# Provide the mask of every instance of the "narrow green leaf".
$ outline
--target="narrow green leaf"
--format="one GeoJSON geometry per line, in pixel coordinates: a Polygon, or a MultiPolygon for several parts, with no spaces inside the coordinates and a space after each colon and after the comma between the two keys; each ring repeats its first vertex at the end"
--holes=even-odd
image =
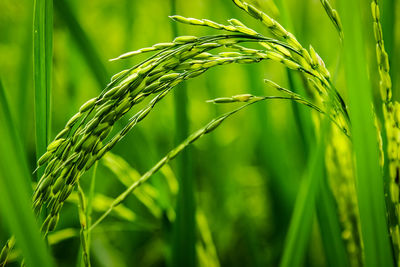
{"type": "Polygon", "coordinates": [[[317,218],[319,223],[324,250],[326,259],[328,266],[333,267],[338,266],[345,267],[349,266],[348,255],[347,257],[344,241],[342,238],[342,234],[336,203],[333,194],[325,178],[320,185],[319,193],[317,196],[316,208],[317,210],[317,218]]]}
{"type": "Polygon", "coordinates": [[[356,182],[360,219],[361,231],[364,248],[365,266],[393,266],[393,258],[389,241],[389,236],[386,218],[384,196],[383,178],[379,166],[379,157],[377,136],[373,118],[371,84],[370,84],[366,68],[367,64],[366,57],[364,53],[366,47],[363,35],[363,29],[362,14],[369,14],[369,3],[362,1],[350,1],[340,0],[340,5],[345,39],[344,40],[344,57],[346,81],[348,89],[350,117],[352,124],[352,134],[355,153],[356,173],[356,182]]]}
{"type": "MultiPolygon", "coordinates": [[[[192,170],[190,149],[183,152],[181,157],[177,159],[177,165],[178,169],[177,174],[179,189],[177,198],[176,219],[174,223],[171,266],[181,267],[187,267],[196,266],[196,248],[195,250],[196,240],[195,201],[194,196],[194,178],[192,170]]],[[[189,124],[187,108],[188,98],[185,84],[180,84],[174,91],[176,127],[176,141],[177,143],[189,135],[189,124]]],[[[178,36],[178,32],[177,23],[172,23],[172,31],[174,36],[178,36]]],[[[176,0],[171,0],[171,13],[176,14],[176,0]]]]}
{"type": "MultiPolygon", "coordinates": [[[[17,71],[19,80],[18,85],[18,114],[16,127],[20,133],[22,142],[26,142],[26,137],[31,134],[28,130],[29,127],[26,122],[26,116],[31,113],[30,105],[32,96],[31,92],[32,80],[32,67],[33,60],[32,59],[33,54],[32,41],[32,23],[33,13],[30,13],[29,19],[26,20],[25,24],[25,28],[23,34],[23,42],[20,48],[21,58],[18,62],[18,66],[19,66],[17,71]]],[[[33,10],[33,1],[27,1],[27,5],[28,10],[33,10]]]]}
{"type": "Polygon", "coordinates": [[[2,151],[3,156],[0,162],[0,211],[2,216],[6,221],[11,231],[15,235],[17,242],[17,246],[22,249],[22,253],[26,261],[27,266],[53,266],[52,261],[44,243],[39,234],[39,229],[31,209],[31,205],[30,196],[32,192],[27,177],[30,177],[25,158],[22,152],[22,147],[12,120],[9,107],[1,81],[0,82],[0,122],[2,126],[0,129],[0,151],[2,151]]]}
{"type": "MultiPolygon", "coordinates": [[[[88,226],[88,229],[90,229],[92,221],[92,215],[94,198],[95,194],[96,178],[96,177],[98,162],[96,162],[93,167],[91,177],[89,190],[87,203],[87,207],[86,212],[87,210],[86,217],[87,222],[88,226]]],[[[88,234],[89,248],[90,246],[90,232],[89,230],[88,234]]]]}
{"type": "MultiPolygon", "coordinates": [[[[36,153],[37,159],[46,152],[46,148],[50,137],[50,112],[51,86],[52,80],[51,75],[52,71],[53,25],[53,0],[34,0],[33,48],[34,83],[35,93],[35,113],[36,135],[36,153]]],[[[38,170],[38,177],[42,175],[43,170],[38,170]]]]}
{"type": "Polygon", "coordinates": [[[307,176],[302,181],[296,200],[296,202],[291,221],[286,239],[284,250],[280,266],[283,267],[294,267],[302,265],[305,253],[310,236],[315,210],[315,201],[319,188],[321,180],[324,174],[324,158],[325,144],[324,140],[328,124],[328,119],[324,117],[321,129],[321,134],[317,145],[312,152],[312,153],[307,170],[307,176]]]}

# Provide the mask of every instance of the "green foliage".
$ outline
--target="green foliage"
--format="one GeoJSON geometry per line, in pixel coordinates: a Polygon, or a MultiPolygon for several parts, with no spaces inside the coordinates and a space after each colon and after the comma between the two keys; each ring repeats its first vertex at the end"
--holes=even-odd
{"type": "Polygon", "coordinates": [[[2,145],[1,170],[1,215],[6,218],[7,226],[0,223],[0,242],[5,244],[0,256],[0,264],[24,260],[28,266],[52,265],[43,241],[47,241],[56,264],[62,266],[353,266],[397,266],[400,248],[399,197],[400,106],[391,90],[396,90],[396,42],[398,35],[393,3],[380,3],[316,1],[273,0],[193,1],[124,1],[120,3],[104,0],[94,2],[56,1],[53,24],[53,1],[15,2],[6,0],[0,4],[1,55],[0,70],[8,89],[19,85],[19,90],[1,90],[2,145]],[[42,240],[30,211],[29,196],[33,186],[32,207],[41,226],[42,240]],[[26,42],[26,24],[33,28],[31,43],[26,42]],[[33,65],[27,64],[29,55],[28,47],[33,47],[33,65]],[[108,72],[116,73],[107,84],[108,72]],[[37,172],[41,179],[31,184],[37,172]],[[261,102],[244,112],[243,108],[261,102]]]}
{"type": "MultiPolygon", "coordinates": [[[[37,159],[45,153],[48,142],[50,140],[51,114],[50,108],[51,100],[52,72],[52,68],[53,36],[53,1],[51,0],[34,1],[34,12],[33,35],[33,59],[34,64],[33,69],[34,75],[35,101],[35,112],[36,134],[36,153],[37,159]]],[[[38,179],[42,173],[42,170],[39,170],[38,179]]]]}
{"type": "Polygon", "coordinates": [[[39,229],[32,212],[30,208],[30,199],[31,190],[30,185],[26,178],[29,177],[28,170],[25,157],[23,153],[19,137],[14,125],[13,119],[6,96],[5,89],[0,80],[0,101],[1,105],[0,114],[0,121],[2,125],[0,135],[2,140],[0,143],[1,151],[7,151],[7,156],[2,158],[0,165],[0,195],[1,215],[7,223],[9,231],[16,235],[10,239],[0,253],[0,264],[7,260],[8,251],[13,249],[15,241],[17,241],[17,245],[22,251],[25,257],[26,264],[30,266],[53,266],[53,262],[48,252],[44,242],[40,239],[39,229]]]}
{"type": "Polygon", "coordinates": [[[374,126],[374,119],[371,105],[372,101],[370,85],[368,79],[366,65],[364,38],[360,29],[362,28],[361,11],[357,6],[355,1],[350,3],[342,1],[341,5],[343,17],[344,33],[347,39],[344,42],[344,57],[346,73],[346,80],[349,90],[349,104],[352,123],[352,138],[355,151],[357,176],[356,181],[360,214],[360,221],[365,253],[365,262],[366,266],[393,266],[393,260],[389,240],[389,232],[387,227],[383,185],[383,180],[379,166],[379,153],[376,136],[376,129],[374,126]],[[354,65],[361,66],[354,69],[354,65]]]}

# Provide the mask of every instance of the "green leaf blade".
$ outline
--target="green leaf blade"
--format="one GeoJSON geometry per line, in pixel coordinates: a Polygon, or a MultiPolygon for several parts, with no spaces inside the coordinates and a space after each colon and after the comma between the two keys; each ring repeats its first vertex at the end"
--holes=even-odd
{"type": "Polygon", "coordinates": [[[0,138],[1,136],[0,149],[7,155],[2,157],[0,161],[0,211],[2,216],[6,221],[11,231],[15,236],[17,241],[17,245],[22,251],[27,266],[53,266],[53,262],[47,250],[44,242],[40,236],[39,229],[31,209],[31,200],[30,202],[31,189],[28,177],[30,177],[26,161],[22,151],[22,147],[13,123],[8,103],[6,99],[4,89],[0,80],[0,123],[4,126],[0,128],[0,138]]]}
{"type": "Polygon", "coordinates": [[[350,117],[352,124],[352,137],[354,146],[356,171],[356,180],[362,239],[363,237],[365,264],[367,266],[393,266],[393,258],[389,241],[389,234],[386,219],[384,196],[383,179],[379,164],[379,157],[377,136],[374,121],[372,106],[372,99],[371,86],[366,69],[367,63],[365,53],[365,40],[362,34],[363,28],[361,17],[362,11],[370,7],[363,1],[346,1],[342,0],[340,3],[345,40],[344,38],[344,50],[346,83],[348,88],[350,117]]]}
{"type": "MultiPolygon", "coordinates": [[[[33,61],[34,73],[35,105],[36,144],[36,155],[37,159],[46,152],[46,148],[50,138],[50,110],[51,92],[52,76],[53,24],[53,0],[36,0],[34,4],[33,43],[33,61]]],[[[38,177],[42,175],[43,170],[38,170],[38,177]]]]}

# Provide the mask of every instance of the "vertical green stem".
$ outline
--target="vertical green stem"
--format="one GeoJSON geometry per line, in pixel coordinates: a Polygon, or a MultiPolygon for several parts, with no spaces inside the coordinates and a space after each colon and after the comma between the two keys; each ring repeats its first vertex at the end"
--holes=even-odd
{"type": "Polygon", "coordinates": [[[89,253],[90,253],[91,237],[91,230],[92,220],[93,202],[95,193],[96,177],[98,162],[96,162],[93,167],[92,172],[90,183],[89,192],[87,201],[86,216],[87,228],[86,226],[87,231],[86,236],[87,234],[87,244],[89,253]]]}
{"type": "MultiPolygon", "coordinates": [[[[81,249],[82,253],[83,262],[84,266],[89,267],[91,266],[89,249],[88,242],[88,228],[89,230],[87,223],[87,202],[86,197],[79,183],[79,181],[76,187],[76,189],[78,196],[78,210],[81,227],[80,232],[81,249]]],[[[82,265],[82,261],[78,261],[78,266],[82,265]]]]}
{"type": "MultiPolygon", "coordinates": [[[[34,74],[35,102],[35,114],[36,136],[36,154],[38,160],[41,155],[45,153],[50,136],[50,112],[51,86],[52,80],[51,75],[52,71],[53,27],[53,0],[34,0],[33,52],[34,56],[33,60],[34,74]]],[[[38,172],[38,177],[40,177],[44,169],[40,169],[38,172]]]]}
{"type": "Polygon", "coordinates": [[[344,40],[344,57],[346,81],[348,89],[350,117],[352,124],[352,136],[355,153],[356,175],[356,183],[360,217],[361,230],[364,247],[365,266],[393,266],[393,258],[389,241],[389,236],[386,218],[386,209],[384,199],[383,177],[379,167],[379,156],[376,130],[373,117],[371,85],[369,81],[366,67],[367,63],[365,53],[365,40],[363,34],[363,29],[362,14],[369,14],[369,3],[364,1],[352,1],[340,0],[340,5],[345,39],[344,40]]]}
{"type": "MultiPolygon", "coordinates": [[[[195,218],[195,208],[194,189],[191,162],[190,149],[188,149],[177,159],[179,188],[176,211],[176,219],[174,225],[172,251],[171,266],[178,267],[187,267],[196,266],[196,260],[195,245],[196,239],[195,235],[196,231],[195,218]]],[[[180,84],[175,89],[174,95],[175,103],[176,135],[176,142],[178,143],[186,138],[189,134],[189,123],[187,115],[187,105],[188,99],[186,87],[184,84],[180,84]]],[[[176,0],[171,0],[171,13],[176,14],[176,0]]],[[[172,31],[174,36],[178,36],[177,23],[172,23],[172,31]]]]}
{"type": "MultiPolygon", "coordinates": [[[[21,59],[17,62],[19,63],[18,72],[19,81],[18,84],[19,89],[18,94],[18,107],[17,128],[21,135],[24,147],[26,146],[27,136],[31,134],[28,132],[29,127],[26,122],[26,117],[30,112],[31,103],[30,102],[32,98],[31,90],[32,68],[32,26],[33,12],[26,21],[26,25],[23,34],[23,42],[20,48],[21,54],[21,59]],[[27,61],[29,62],[27,65],[27,61]]],[[[33,10],[33,2],[30,1],[26,3],[28,6],[28,10],[33,10]]]]}

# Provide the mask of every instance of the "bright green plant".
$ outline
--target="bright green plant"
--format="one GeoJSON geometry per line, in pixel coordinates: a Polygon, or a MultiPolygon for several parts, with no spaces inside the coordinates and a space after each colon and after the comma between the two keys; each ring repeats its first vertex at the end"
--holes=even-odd
{"type": "MultiPolygon", "coordinates": [[[[379,146],[377,137],[381,135],[377,116],[372,108],[372,87],[367,74],[366,46],[362,32],[361,12],[357,7],[366,5],[360,1],[340,1],[339,14],[327,0],[321,3],[343,42],[344,69],[349,105],[339,92],[325,63],[312,46],[305,48],[293,34],[259,8],[242,0],[232,0],[236,6],[263,24],[272,37],[267,37],[236,19],[228,20],[229,24],[222,24],[206,19],[197,19],[174,15],[169,17],[176,22],[217,30],[220,34],[201,36],[178,36],[172,42],[162,43],[123,54],[111,61],[127,59],[140,54],[154,52],[151,56],[139,63],[114,75],[100,95],[87,101],[57,135],[37,161],[40,177],[33,194],[33,209],[37,218],[44,216],[41,231],[44,238],[51,239],[51,233],[58,224],[62,208],[76,190],[79,209],[82,264],[91,267],[91,233],[98,225],[153,175],[199,138],[215,130],[228,117],[257,102],[274,99],[291,101],[309,107],[313,113],[301,113],[298,124],[310,149],[309,163],[299,191],[284,245],[280,266],[301,266],[304,262],[315,216],[318,220],[328,264],[332,266],[339,262],[341,266],[391,266],[398,265],[400,237],[398,213],[399,197],[398,177],[399,173],[399,104],[393,100],[388,55],[385,50],[378,1],[372,1],[372,14],[379,74],[384,126],[385,146],[379,146]],[[264,82],[284,96],[259,96],[244,94],[210,100],[213,104],[241,103],[245,104],[215,119],[191,135],[165,156],[148,171],[130,184],[125,191],[107,204],[101,216],[92,223],[92,210],[96,201],[94,190],[96,172],[93,170],[89,198],[80,186],[80,178],[149,114],[161,100],[177,86],[215,67],[231,64],[252,64],[267,60],[279,63],[289,70],[288,74],[292,87],[287,89],[268,79],[264,82]],[[384,184],[384,169],[388,169],[389,187],[384,184]],[[127,114],[133,109],[136,113],[126,121],[127,114]],[[389,195],[390,203],[386,209],[385,195],[389,195]],[[121,130],[113,130],[117,124],[123,122],[121,130]],[[388,160],[382,163],[385,153],[388,160]]],[[[196,223],[208,232],[195,209],[191,181],[187,181],[192,171],[186,167],[188,161],[182,160],[179,187],[176,216],[172,209],[166,216],[175,224],[175,236],[172,252],[171,266],[195,266],[198,260],[210,258],[213,265],[218,266],[213,245],[208,252],[196,243],[196,223]],[[179,230],[183,227],[189,237],[184,257],[178,257],[176,252],[184,247],[179,230]]],[[[52,32],[39,10],[35,8],[38,18],[35,22],[35,78],[37,116],[46,118],[37,124],[37,151],[47,142],[49,123],[49,104],[51,77],[51,47],[48,43],[52,32]]],[[[16,240],[12,237],[3,249],[0,258],[4,266],[16,240]]],[[[67,7],[66,20],[80,36],[85,36],[67,7]]],[[[178,129],[180,137],[188,132],[188,119],[184,116],[176,116],[181,125],[178,129]]],[[[186,112],[186,95],[177,95],[177,113],[186,112]]],[[[96,77],[101,82],[101,67],[97,65],[96,77]]],[[[38,260],[25,253],[26,248],[21,246],[27,260],[38,260]]],[[[209,238],[204,233],[201,238],[205,243],[210,244],[209,238]]],[[[161,218],[157,208],[151,208],[153,214],[161,218]]],[[[150,201],[139,198],[143,204],[150,201]]],[[[58,6],[66,4],[62,0],[58,6]]]]}

